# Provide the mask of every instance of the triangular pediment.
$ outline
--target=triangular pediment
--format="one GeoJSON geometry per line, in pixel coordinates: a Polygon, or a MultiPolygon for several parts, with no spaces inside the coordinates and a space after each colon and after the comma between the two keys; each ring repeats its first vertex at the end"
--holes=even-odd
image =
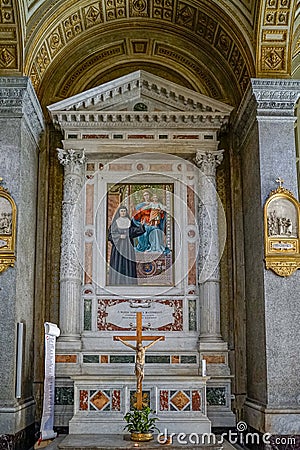
{"type": "Polygon", "coordinates": [[[149,73],[142,70],[139,70],[76,95],[51,105],[48,108],[52,115],[58,112],[70,112],[74,111],[83,113],[117,111],[121,112],[130,111],[141,111],[156,112],[165,111],[203,113],[213,112],[214,113],[219,113],[224,116],[230,114],[232,107],[222,102],[213,99],[149,73]]]}

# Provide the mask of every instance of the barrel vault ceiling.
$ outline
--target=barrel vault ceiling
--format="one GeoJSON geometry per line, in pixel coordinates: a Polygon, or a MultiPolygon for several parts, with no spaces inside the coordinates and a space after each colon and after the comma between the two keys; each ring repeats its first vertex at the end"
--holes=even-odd
{"type": "Polygon", "coordinates": [[[30,77],[43,107],[100,84],[138,69],[142,69],[235,106],[239,103],[251,77],[300,78],[300,0],[77,0],[0,0],[0,75],[26,75],[30,77]]]}

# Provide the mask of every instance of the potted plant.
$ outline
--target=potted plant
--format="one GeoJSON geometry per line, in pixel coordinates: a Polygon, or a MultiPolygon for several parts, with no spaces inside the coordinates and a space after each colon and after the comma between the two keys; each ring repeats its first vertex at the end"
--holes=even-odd
{"type": "Polygon", "coordinates": [[[124,417],[127,424],[124,428],[131,433],[131,440],[136,441],[148,441],[154,438],[152,434],[155,430],[159,431],[155,424],[156,420],[160,420],[156,417],[150,417],[150,414],[154,413],[148,405],[141,410],[135,408],[131,411],[127,412],[124,417]]]}

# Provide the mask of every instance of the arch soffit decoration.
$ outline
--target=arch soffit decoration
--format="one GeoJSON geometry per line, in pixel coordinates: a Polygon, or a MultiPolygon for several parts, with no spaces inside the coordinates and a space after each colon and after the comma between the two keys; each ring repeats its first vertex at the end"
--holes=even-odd
{"type": "Polygon", "coordinates": [[[296,5],[295,18],[293,32],[292,54],[292,74],[293,78],[298,79],[300,79],[300,0],[298,0],[296,5]]]}
{"type": "Polygon", "coordinates": [[[296,9],[298,0],[261,0],[260,14],[258,20],[257,46],[256,57],[256,77],[286,77],[291,76],[292,66],[292,60],[295,35],[294,36],[293,29],[299,15],[296,9]]]}
{"type": "Polygon", "coordinates": [[[2,0],[0,4],[0,71],[1,75],[23,75],[23,37],[25,34],[25,15],[22,7],[23,3],[16,0],[2,0]]]}
{"type": "MultiPolygon", "coordinates": [[[[120,25],[114,0],[106,0],[105,4],[98,1],[82,1],[83,6],[77,9],[79,19],[76,23],[76,9],[71,1],[23,0],[2,0],[0,7],[0,70],[3,75],[27,74],[31,77],[38,93],[44,76],[59,54],[67,53],[71,45],[73,49],[79,35],[89,32],[96,32],[110,26],[114,21],[120,25]],[[27,25],[26,63],[23,71],[23,53],[26,19],[27,25]],[[108,20],[108,14],[116,15],[108,20]]],[[[248,52],[246,56],[247,68],[251,76],[272,77],[281,77],[292,76],[298,79],[300,71],[300,0],[230,0],[211,0],[211,6],[216,3],[222,7],[223,11],[221,18],[229,19],[228,23],[231,28],[235,24],[235,28],[243,31],[246,37],[248,52]],[[251,41],[254,46],[256,41],[256,73],[251,62],[251,41]]],[[[217,28],[224,29],[225,34],[217,34],[220,41],[213,41],[214,46],[226,41],[226,29],[219,19],[218,15],[212,16],[204,12],[205,5],[198,7],[188,0],[170,0],[164,4],[156,1],[157,8],[146,8],[146,18],[161,27],[162,22],[176,25],[183,30],[188,30],[207,44],[213,29],[214,19],[217,24],[217,28]],[[153,15],[156,10],[160,19],[154,19],[153,15]]],[[[136,24],[138,19],[145,17],[141,12],[135,16],[132,10],[127,9],[124,1],[124,10],[128,19],[133,18],[136,24]]],[[[244,49],[238,48],[238,52],[245,59],[244,49]]],[[[223,49],[218,47],[217,52],[224,55],[223,49]]],[[[87,80],[87,84],[91,86],[92,80],[87,80]]],[[[230,54],[235,50],[234,45],[230,50],[230,54]]],[[[184,68],[179,64],[178,71],[184,68]]],[[[202,82],[202,90],[206,87],[202,82]]],[[[96,76],[101,79],[101,73],[96,76]]]]}
{"type": "MultiPolygon", "coordinates": [[[[243,34],[223,10],[213,2],[195,3],[191,0],[171,0],[162,3],[153,0],[134,2],[107,0],[103,4],[99,2],[82,1],[79,7],[66,1],[54,10],[50,10],[41,27],[34,27],[34,14],[30,20],[32,31],[28,30],[28,45],[26,55],[26,73],[30,76],[39,96],[45,95],[47,82],[55,72],[60,70],[62,85],[69,85],[71,90],[63,95],[72,95],[87,87],[95,86],[90,74],[83,69],[84,63],[89,66],[88,58],[92,59],[96,54],[105,63],[96,68],[94,76],[102,81],[101,74],[105,67],[107,82],[109,78],[108,67],[112,67],[110,79],[121,74],[114,73],[115,59],[119,62],[138,64],[143,69],[143,61],[148,64],[153,63],[152,71],[155,74],[164,67],[167,73],[171,63],[171,70],[182,77],[181,84],[207,94],[215,96],[225,101],[236,102],[247,87],[250,76],[254,75],[253,57],[249,38],[247,43],[243,34]],[[78,79],[67,69],[76,63],[82,64],[82,71],[78,79]],[[144,39],[133,37],[135,27],[142,29],[148,28],[147,35],[144,39]],[[163,31],[168,41],[169,48],[165,49],[155,36],[163,31]],[[226,99],[219,89],[223,83],[232,93],[232,98],[226,99]],[[114,34],[123,31],[123,44],[116,48],[114,34]],[[218,67],[220,78],[214,80],[210,73],[215,71],[214,66],[218,67]],[[110,34],[111,47],[102,44],[106,34],[110,34]],[[200,50],[198,58],[188,49],[194,46],[200,50]],[[205,64],[200,56],[206,55],[205,64]],[[173,50],[169,47],[173,39],[173,50]],[[204,80],[210,80],[211,86],[204,80]],[[178,40],[183,44],[178,47],[178,40]]],[[[57,91],[47,103],[62,99],[57,91]]]]}
{"type": "MultiPolygon", "coordinates": [[[[51,84],[57,88],[51,101],[58,101],[118,77],[139,69],[143,69],[214,98],[226,101],[226,93],[219,80],[226,80],[226,90],[237,96],[235,84],[222,65],[217,62],[217,54],[215,58],[216,62],[212,70],[209,57],[199,47],[182,36],[176,35],[176,47],[174,43],[175,36],[165,28],[163,32],[157,30],[154,38],[139,38],[145,27],[142,29],[137,29],[130,33],[130,37],[124,38],[124,29],[119,29],[102,34],[102,48],[89,55],[88,51],[90,44],[88,38],[73,52],[72,65],[65,61],[65,67],[60,57],[53,63],[57,66],[52,66],[52,79],[51,84]],[[61,71],[65,71],[65,76],[61,78],[61,71]]],[[[40,92],[47,96],[47,92],[42,91],[45,85],[43,85],[40,92]]],[[[244,82],[249,82],[246,76],[244,82]]]]}

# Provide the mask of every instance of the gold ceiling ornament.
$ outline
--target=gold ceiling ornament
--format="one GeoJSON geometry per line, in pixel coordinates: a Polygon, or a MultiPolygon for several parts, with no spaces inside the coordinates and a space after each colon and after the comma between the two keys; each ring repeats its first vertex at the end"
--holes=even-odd
{"type": "Polygon", "coordinates": [[[0,37],[1,35],[0,44],[0,70],[2,71],[2,75],[8,75],[12,74],[15,75],[22,71],[23,58],[22,56],[23,52],[20,51],[21,45],[22,27],[24,31],[24,25],[20,15],[20,10],[18,0],[2,0],[0,3],[0,37]]]}
{"type": "Polygon", "coordinates": [[[290,74],[291,70],[291,49],[293,37],[293,31],[296,2],[296,0],[262,0],[260,6],[259,33],[257,43],[256,63],[257,71],[256,77],[280,76],[283,77],[290,74]]]}
{"type": "Polygon", "coordinates": [[[275,180],[279,185],[276,190],[272,190],[264,206],[264,224],[265,246],[265,257],[266,269],[270,269],[278,275],[282,277],[286,277],[292,275],[300,266],[300,240],[299,236],[300,204],[291,192],[283,187],[284,180],[280,177],[275,180]]]}
{"type": "Polygon", "coordinates": [[[5,271],[9,267],[13,267],[16,259],[15,250],[16,228],[16,206],[14,201],[8,191],[3,185],[3,180],[4,179],[0,178],[0,274],[5,271]]]}

